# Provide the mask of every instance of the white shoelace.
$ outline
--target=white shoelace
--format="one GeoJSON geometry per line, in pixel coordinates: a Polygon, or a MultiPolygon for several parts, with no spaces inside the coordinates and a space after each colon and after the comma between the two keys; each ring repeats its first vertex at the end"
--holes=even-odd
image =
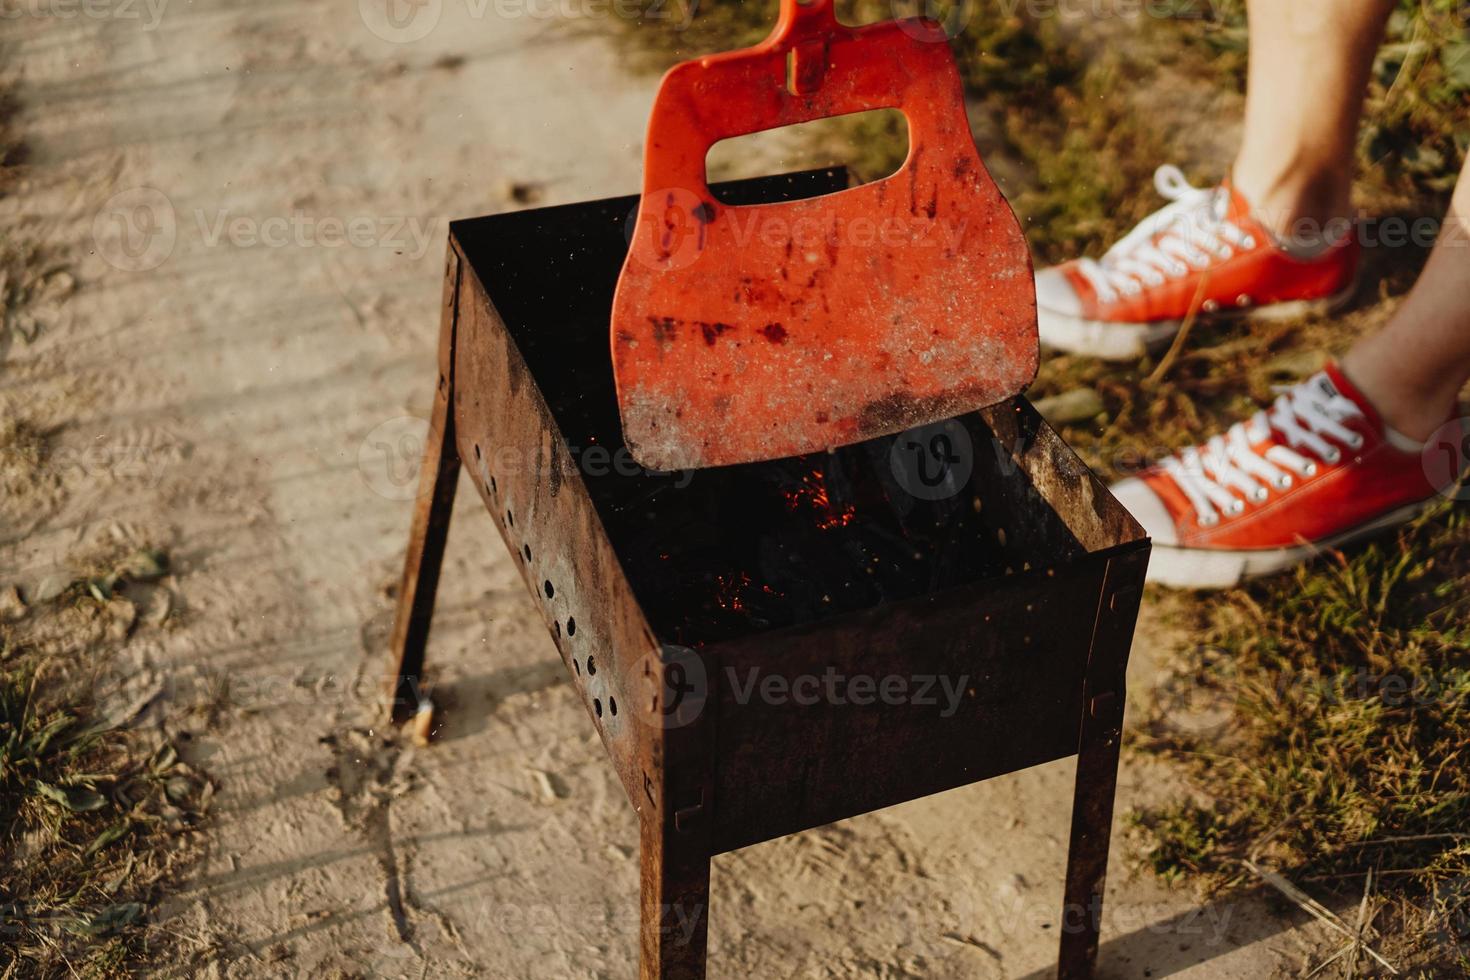
{"type": "Polygon", "coordinates": [[[1222,513],[1229,518],[1243,513],[1247,501],[1258,505],[1266,502],[1270,494],[1268,486],[1283,492],[1291,487],[1295,476],[1310,477],[1317,473],[1317,459],[1330,465],[1340,462],[1342,454],[1339,444],[1354,452],[1363,447],[1363,436],[1344,424],[1363,415],[1354,401],[1339,393],[1324,372],[1283,392],[1269,410],[1262,410],[1246,422],[1236,423],[1226,433],[1163,461],[1161,467],[1183,491],[1203,527],[1218,525],[1222,513]],[[1259,453],[1254,446],[1271,436],[1273,431],[1281,439],[1259,453]]]}
{"type": "Polygon", "coordinates": [[[1180,168],[1168,163],[1156,169],[1154,180],[1157,191],[1172,203],[1146,218],[1099,260],[1082,259],[1077,268],[1092,286],[1101,302],[1111,303],[1121,295],[1135,296],[1146,286],[1158,286],[1233,256],[1236,248],[1248,251],[1256,246],[1254,237],[1224,217],[1229,202],[1227,192],[1220,188],[1199,188],[1189,184],[1180,168]]]}

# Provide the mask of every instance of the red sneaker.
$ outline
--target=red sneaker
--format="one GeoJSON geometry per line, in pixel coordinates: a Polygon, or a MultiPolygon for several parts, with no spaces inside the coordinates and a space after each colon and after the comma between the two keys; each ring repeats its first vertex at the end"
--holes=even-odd
{"type": "Polygon", "coordinates": [[[1113,487],[1116,496],[1150,533],[1154,546],[1148,579],[1184,588],[1230,587],[1245,579],[1295,566],[1322,551],[1409,520],[1436,495],[1418,444],[1386,428],[1377,413],[1333,364],[1281,395],[1272,406],[1199,447],[1188,449],[1113,487]]]}
{"type": "Polygon", "coordinates": [[[1253,217],[1248,202],[1227,182],[1214,189],[1194,188],[1176,166],[1163,165],[1154,174],[1158,193],[1173,202],[1143,221],[1099,260],[1081,259],[1039,272],[1036,277],[1040,338],[1048,347],[1116,360],[1141,357],[1150,346],[1170,340],[1190,315],[1281,318],[1332,310],[1346,303],[1353,294],[1360,250],[1356,236],[1348,233],[1315,258],[1297,258],[1280,246],[1270,231],[1253,217]]]}

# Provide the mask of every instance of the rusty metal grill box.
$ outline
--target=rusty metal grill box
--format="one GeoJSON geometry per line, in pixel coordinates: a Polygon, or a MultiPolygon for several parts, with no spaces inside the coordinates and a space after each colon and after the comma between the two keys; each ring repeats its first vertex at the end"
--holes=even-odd
{"type": "MultiPolygon", "coordinates": [[[[1022,397],[935,427],[799,458],[682,473],[651,473],[635,466],[622,444],[608,344],[608,313],[638,200],[635,196],[464,220],[451,225],[434,417],[395,627],[393,681],[400,710],[415,703],[448,517],[461,464],[499,528],[640,819],[643,835],[643,977],[703,976],[705,915],[693,937],[659,926],[673,904],[706,910],[709,860],[715,854],[1071,755],[1080,755],[1066,901],[1093,914],[1062,936],[1061,976],[1091,975],[1122,724],[1124,673],[1149,550],[1142,530],[1022,397]],[[834,677],[945,679],[958,699],[943,710],[928,697],[763,698],[756,684],[775,676],[787,692],[796,679],[834,677]],[[951,465],[948,485],[929,493],[924,455],[937,437],[951,465]]],[[[754,203],[841,189],[846,174],[830,170],[723,185],[724,201],[754,203]]]]}

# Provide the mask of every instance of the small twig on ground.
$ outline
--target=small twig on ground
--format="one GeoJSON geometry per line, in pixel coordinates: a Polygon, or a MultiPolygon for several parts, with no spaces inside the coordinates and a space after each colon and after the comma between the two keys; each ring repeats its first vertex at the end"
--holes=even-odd
{"type": "Polygon", "coordinates": [[[1356,980],[1359,958],[1364,947],[1364,938],[1365,931],[1368,926],[1368,904],[1373,885],[1374,875],[1370,867],[1365,880],[1365,885],[1358,912],[1354,939],[1351,945],[1351,959],[1349,965],[1348,980],[1356,980]]]}
{"type": "MultiPolygon", "coordinates": [[[[1330,910],[1323,906],[1289,881],[1277,873],[1263,868],[1248,858],[1241,862],[1246,868],[1309,914],[1349,939],[1356,939],[1356,933],[1330,910]]],[[[1392,974],[1396,975],[1400,972],[1389,961],[1370,946],[1363,944],[1363,950],[1392,974]]],[[[1261,841],[1253,850],[1259,848],[1261,841]]]]}
{"type": "Polygon", "coordinates": [[[1439,833],[1430,834],[1391,836],[1351,843],[1347,846],[1362,847],[1394,843],[1421,842],[1435,840],[1470,840],[1470,833],[1439,833]]]}
{"type": "Polygon", "coordinates": [[[1347,944],[1340,948],[1335,953],[1305,975],[1304,980],[1308,980],[1324,971],[1333,964],[1346,955],[1353,949],[1353,944],[1347,944]]]}
{"type": "Polygon", "coordinates": [[[1144,388],[1153,388],[1164,378],[1182,352],[1188,337],[1197,319],[1205,287],[1208,281],[1208,276],[1201,278],[1194,297],[1190,305],[1190,312],[1181,325],[1165,355],[1154,370],[1143,382],[1144,388]]]}

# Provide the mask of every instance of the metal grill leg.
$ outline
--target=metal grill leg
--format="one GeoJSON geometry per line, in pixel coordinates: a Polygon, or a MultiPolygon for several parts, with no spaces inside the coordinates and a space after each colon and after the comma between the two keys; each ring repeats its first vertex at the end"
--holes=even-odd
{"type": "Polygon", "coordinates": [[[1070,848],[1066,879],[1058,980],[1090,980],[1094,975],[1098,949],[1126,700],[1126,668],[1141,597],[1140,587],[1147,559],[1147,552],[1114,559],[1108,563],[1096,619],[1084,691],[1084,716],[1081,723],[1070,848]]]}
{"type": "Polygon", "coordinates": [[[1079,755],[1069,856],[1066,878],[1058,975],[1059,980],[1091,980],[1094,974],[1098,948],[1121,739],[1113,736],[1085,746],[1079,755]]]}
{"type": "Polygon", "coordinates": [[[706,974],[710,871],[710,858],[701,834],[687,838],[655,817],[643,821],[641,848],[641,941],[640,980],[703,980],[706,974]]]}
{"type": "Polygon", "coordinates": [[[440,336],[439,373],[408,546],[390,643],[391,671],[387,679],[390,719],[401,720],[414,712],[420,699],[423,662],[460,466],[455,443],[452,406],[454,349],[459,273],[459,258],[451,249],[447,261],[440,336]]]}

